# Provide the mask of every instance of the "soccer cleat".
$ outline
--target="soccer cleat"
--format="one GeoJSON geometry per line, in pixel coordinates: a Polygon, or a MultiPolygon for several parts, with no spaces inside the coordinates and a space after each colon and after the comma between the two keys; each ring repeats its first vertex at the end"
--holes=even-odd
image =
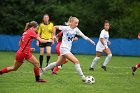
{"type": "Polygon", "coordinates": [[[40,68],[40,78],[42,78],[43,73],[44,75],[45,69],[44,68],[40,68]]]}
{"type": "Polygon", "coordinates": [[[46,63],[46,68],[48,65],[48,63],[46,63]]]}
{"type": "Polygon", "coordinates": [[[46,80],[40,79],[35,82],[37,82],[44,83],[48,81],[46,80]]]}
{"type": "Polygon", "coordinates": [[[82,81],[85,82],[86,81],[86,77],[84,76],[82,76],[82,81]]]}
{"type": "Polygon", "coordinates": [[[135,69],[136,68],[132,67],[132,75],[134,76],[135,69]]]}
{"type": "Polygon", "coordinates": [[[102,66],[101,68],[105,71],[107,71],[106,68],[106,66],[102,66]]]}
{"type": "Polygon", "coordinates": [[[90,66],[89,70],[94,71],[94,68],[91,68],[90,66]]]}

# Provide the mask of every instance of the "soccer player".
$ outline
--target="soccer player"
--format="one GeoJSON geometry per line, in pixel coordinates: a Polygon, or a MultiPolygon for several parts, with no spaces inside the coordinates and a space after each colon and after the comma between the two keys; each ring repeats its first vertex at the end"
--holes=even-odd
{"type": "Polygon", "coordinates": [[[28,23],[25,28],[26,28],[23,34],[22,35],[21,39],[20,40],[20,47],[17,52],[16,55],[14,62],[14,65],[9,67],[3,68],[4,69],[0,70],[0,74],[9,73],[7,72],[16,71],[23,63],[24,59],[28,61],[34,65],[34,71],[36,82],[47,82],[44,80],[40,79],[39,70],[38,64],[39,64],[38,60],[32,55],[30,51],[32,51],[32,49],[30,47],[32,40],[33,39],[35,38],[41,42],[48,42],[48,40],[41,39],[36,33],[38,26],[37,22],[33,21],[32,21],[28,23]]]}
{"type": "MultiPolygon", "coordinates": [[[[54,28],[54,26],[52,22],[49,22],[49,15],[47,14],[46,13],[43,17],[43,21],[39,26],[38,30],[38,34],[40,37],[41,38],[47,40],[53,40],[54,28]]],[[[47,66],[51,57],[51,46],[53,42],[42,43],[37,41],[37,45],[39,45],[40,49],[40,57],[39,55],[40,68],[42,68],[43,61],[44,49],[45,47],[46,49],[46,56],[47,54],[46,59],[46,66],[47,66]]]]}
{"type": "MultiPolygon", "coordinates": [[[[140,63],[138,63],[138,64],[132,67],[132,75],[134,75],[136,70],[139,68],[140,68],[140,63]]],[[[140,31],[138,34],[138,39],[140,39],[140,31]]]]}
{"type": "Polygon", "coordinates": [[[50,64],[46,67],[41,70],[40,74],[41,78],[44,73],[45,72],[50,69],[55,68],[53,67],[58,66],[64,63],[66,59],[70,60],[73,64],[74,62],[75,68],[76,70],[81,77],[84,82],[85,80],[85,75],[84,75],[80,66],[80,62],[79,61],[71,52],[71,50],[73,39],[76,36],[74,35],[78,35],[80,36],[86,40],[87,40],[91,43],[95,45],[94,41],[93,41],[82,33],[77,26],[78,26],[79,20],[77,17],[71,17],[69,21],[69,26],[55,26],[55,29],[58,29],[62,31],[63,35],[62,39],[62,43],[60,47],[60,56],[58,60],[57,61],[50,64]]]}
{"type": "Polygon", "coordinates": [[[110,46],[111,42],[109,40],[109,31],[110,25],[108,20],[105,20],[104,24],[104,28],[101,32],[100,35],[99,40],[96,46],[96,56],[93,60],[93,62],[92,62],[89,70],[94,70],[94,66],[99,59],[100,59],[102,51],[103,52],[104,51],[107,55],[107,56],[102,66],[100,67],[104,69],[105,72],[106,70],[106,66],[110,60],[112,56],[111,50],[109,49],[107,44],[109,44],[110,46]]]}
{"type": "MultiPolygon", "coordinates": [[[[56,36],[58,40],[58,42],[56,46],[56,52],[58,56],[59,59],[60,56],[60,46],[62,42],[62,38],[63,34],[62,32],[59,32],[56,36]]],[[[63,64],[59,66],[56,66],[53,70],[53,74],[57,74],[58,71],[61,67],[62,69],[62,66],[63,64]]],[[[64,63],[64,64],[68,62],[68,59],[66,59],[64,63]]],[[[78,38],[76,37],[74,37],[74,40],[78,40],[78,38]]]]}

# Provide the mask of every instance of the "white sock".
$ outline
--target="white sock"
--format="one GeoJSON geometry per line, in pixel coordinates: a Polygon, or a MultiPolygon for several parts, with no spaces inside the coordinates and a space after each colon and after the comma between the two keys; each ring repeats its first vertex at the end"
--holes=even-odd
{"type": "Polygon", "coordinates": [[[96,62],[101,58],[96,56],[93,60],[90,67],[93,68],[96,63],[96,62]]]}
{"type": "Polygon", "coordinates": [[[82,78],[84,81],[85,79],[85,75],[84,75],[80,66],[80,64],[75,64],[75,68],[76,70],[82,78]]]}
{"type": "Polygon", "coordinates": [[[52,62],[54,63],[50,63],[47,67],[44,68],[44,72],[48,70],[52,69],[56,66],[56,62],[52,62]]]}
{"type": "Polygon", "coordinates": [[[110,60],[112,56],[112,54],[109,54],[106,58],[103,64],[103,66],[106,66],[110,60]]]}

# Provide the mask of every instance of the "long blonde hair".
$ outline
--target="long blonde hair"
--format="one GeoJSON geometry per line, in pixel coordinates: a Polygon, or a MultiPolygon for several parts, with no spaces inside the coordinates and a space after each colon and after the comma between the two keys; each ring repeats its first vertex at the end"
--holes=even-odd
{"type": "Polygon", "coordinates": [[[80,20],[76,17],[70,16],[67,22],[65,22],[65,25],[69,26],[73,20],[80,20]]]}

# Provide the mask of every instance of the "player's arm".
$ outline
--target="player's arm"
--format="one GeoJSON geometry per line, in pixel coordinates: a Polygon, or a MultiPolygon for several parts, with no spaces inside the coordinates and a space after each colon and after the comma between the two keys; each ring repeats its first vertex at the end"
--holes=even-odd
{"type": "Polygon", "coordinates": [[[81,36],[83,38],[88,41],[94,45],[96,45],[95,42],[88,37],[86,36],[78,29],[77,31],[77,35],[81,36]]]}
{"type": "Polygon", "coordinates": [[[102,43],[106,50],[107,46],[104,42],[103,38],[100,38],[101,43],[102,43]]]}
{"type": "MultiPolygon", "coordinates": [[[[41,25],[39,25],[37,32],[37,33],[40,38],[41,32],[41,25]]],[[[39,41],[37,39],[36,44],[38,47],[39,45],[39,41]]]]}
{"type": "Polygon", "coordinates": [[[56,30],[54,26],[53,28],[53,30],[52,37],[53,35],[52,39],[54,43],[56,41],[57,42],[56,34],[56,30]]]}
{"type": "Polygon", "coordinates": [[[48,40],[42,39],[38,36],[36,38],[39,42],[44,43],[48,42],[52,42],[52,40],[48,40]]]}
{"type": "Polygon", "coordinates": [[[108,45],[111,45],[111,43],[109,39],[108,41],[108,45]]]}

